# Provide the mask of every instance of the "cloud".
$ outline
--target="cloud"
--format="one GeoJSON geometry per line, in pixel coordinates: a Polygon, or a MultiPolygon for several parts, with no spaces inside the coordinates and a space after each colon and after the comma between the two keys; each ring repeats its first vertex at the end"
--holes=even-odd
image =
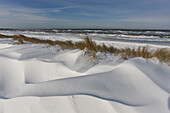
{"type": "Polygon", "coordinates": [[[9,9],[9,6],[2,6],[2,3],[0,6],[0,26],[1,28],[5,27],[20,28],[29,28],[33,27],[34,28],[38,28],[42,27],[44,28],[49,27],[53,27],[58,23],[63,23],[65,21],[70,21],[68,20],[60,17],[56,18],[49,16],[49,13],[55,13],[52,11],[58,12],[62,10],[62,8],[65,9],[65,7],[60,8],[42,8],[44,9],[38,8],[29,8],[17,6],[11,6],[9,9]]]}
{"type": "Polygon", "coordinates": [[[83,12],[78,15],[89,16],[98,16],[92,13],[84,12],[83,12]]]}
{"type": "MultiPolygon", "coordinates": [[[[138,1],[132,0],[111,0],[101,1],[93,0],[95,1],[85,0],[86,1],[72,0],[68,1],[64,0],[58,0],[56,1],[52,0],[48,1],[49,4],[42,4],[45,3],[38,0],[41,4],[39,8],[34,6],[37,6],[37,4],[30,7],[7,5],[0,4],[0,27],[2,27],[2,25],[9,25],[9,26],[15,23],[18,25],[23,25],[36,26],[41,26],[56,25],[62,24],[67,27],[70,26],[70,27],[79,26],[83,27],[84,26],[94,26],[102,25],[98,27],[100,27],[104,26],[105,27],[109,26],[114,27],[119,26],[119,24],[122,24],[123,28],[128,25],[132,24],[135,26],[144,24],[145,26],[150,24],[158,25],[158,24],[163,26],[164,25],[170,26],[169,21],[170,16],[168,16],[170,11],[169,12],[169,7],[165,7],[161,5],[158,7],[157,3],[153,3],[154,5],[146,3],[145,4],[146,0],[142,1],[136,0],[138,1]],[[52,4],[52,2],[59,2],[58,4],[52,4]],[[49,8],[42,8],[40,7],[45,7],[45,6],[49,8]],[[60,2],[63,3],[61,6],[60,2]]],[[[149,0],[149,2],[153,1],[154,0],[149,0]]],[[[43,1],[47,3],[48,2],[44,0],[43,1]]],[[[157,2],[160,0],[156,0],[157,2]]]]}
{"type": "Polygon", "coordinates": [[[51,9],[51,8],[47,10],[51,10],[53,12],[60,12],[64,10],[69,9],[79,8],[81,6],[65,6],[67,7],[63,7],[55,8],[51,9]]]}
{"type": "Polygon", "coordinates": [[[8,11],[4,10],[0,10],[0,14],[1,16],[5,15],[9,15],[11,13],[8,11]]]}
{"type": "Polygon", "coordinates": [[[64,9],[70,9],[77,8],[81,7],[77,5],[75,6],[69,6],[63,7],[57,8],[61,10],[64,9]]]}
{"type": "Polygon", "coordinates": [[[129,17],[124,19],[120,19],[119,21],[130,22],[143,23],[147,23],[162,24],[168,24],[169,23],[169,19],[170,17],[165,16],[161,16],[157,15],[159,16],[148,16],[144,17],[146,16],[138,17],[140,16],[136,17],[129,17]]]}
{"type": "Polygon", "coordinates": [[[4,5],[1,4],[0,7],[0,14],[3,15],[11,13],[15,13],[19,14],[17,13],[26,14],[40,14],[45,13],[43,14],[47,13],[56,12],[61,12],[63,10],[77,8],[81,6],[67,6],[63,7],[49,8],[31,8],[27,7],[15,6],[9,6],[11,7],[4,5]]]}
{"type": "Polygon", "coordinates": [[[51,11],[53,12],[60,12],[62,11],[58,9],[54,9],[54,10],[51,11]]]}
{"type": "Polygon", "coordinates": [[[25,20],[35,20],[35,21],[37,20],[42,21],[46,20],[47,21],[62,20],[62,21],[67,19],[60,19],[52,18],[50,15],[50,14],[56,12],[54,13],[61,12],[63,10],[68,9],[75,8],[79,6],[69,6],[65,7],[53,8],[32,8],[17,6],[9,6],[11,7],[4,5],[1,4],[0,7],[0,11],[1,19],[4,18],[5,18],[12,21],[17,19],[22,20],[20,19],[25,20]]]}

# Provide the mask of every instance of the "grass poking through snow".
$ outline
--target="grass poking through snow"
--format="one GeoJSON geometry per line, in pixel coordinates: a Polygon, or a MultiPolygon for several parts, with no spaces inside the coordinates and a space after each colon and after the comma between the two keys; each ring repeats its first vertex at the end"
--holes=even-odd
{"type": "Polygon", "coordinates": [[[86,47],[87,51],[91,52],[91,55],[93,59],[96,59],[96,52],[98,51],[107,53],[106,52],[114,53],[117,55],[121,55],[122,58],[126,60],[129,58],[138,57],[148,58],[152,58],[156,57],[158,59],[162,62],[164,62],[170,65],[170,50],[165,48],[154,50],[150,50],[148,46],[140,47],[139,47],[136,49],[127,48],[121,49],[116,48],[113,46],[108,46],[103,43],[103,45],[98,45],[93,41],[89,38],[87,37],[82,41],[74,42],[74,43],[70,41],[62,41],[42,40],[40,39],[27,37],[23,35],[15,35],[11,36],[3,35],[0,34],[0,38],[9,38],[13,39],[15,44],[23,44],[24,42],[28,42],[38,44],[47,44],[52,46],[57,45],[58,45],[63,49],[71,48],[72,49],[77,49],[84,50],[86,47]]]}

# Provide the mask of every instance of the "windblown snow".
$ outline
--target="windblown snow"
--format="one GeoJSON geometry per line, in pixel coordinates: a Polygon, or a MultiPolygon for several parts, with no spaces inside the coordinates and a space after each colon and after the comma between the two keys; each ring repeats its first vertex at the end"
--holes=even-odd
{"type": "Polygon", "coordinates": [[[75,50],[61,50],[58,46],[49,47],[39,44],[34,44],[12,45],[11,40],[1,39],[0,42],[0,113],[170,113],[170,67],[165,64],[160,63],[158,60],[154,59],[135,58],[125,61],[118,57],[111,54],[97,53],[97,60],[91,60],[85,51],[75,50]]]}

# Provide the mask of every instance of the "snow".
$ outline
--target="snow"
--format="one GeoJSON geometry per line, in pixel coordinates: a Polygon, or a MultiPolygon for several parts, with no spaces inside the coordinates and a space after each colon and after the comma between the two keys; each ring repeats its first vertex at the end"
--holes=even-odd
{"type": "MultiPolygon", "coordinates": [[[[12,45],[12,41],[8,39],[0,39],[0,113],[170,113],[170,67],[163,63],[160,63],[158,60],[152,59],[135,58],[124,61],[120,57],[113,54],[97,52],[97,60],[90,59],[88,55],[85,51],[67,49],[63,50],[56,46],[51,47],[41,44],[32,44],[12,45]]],[[[137,42],[136,45],[121,42],[122,44],[116,44],[120,47],[124,47],[123,44],[127,44],[126,46],[137,47],[137,42]]],[[[165,45],[157,46],[153,44],[150,45],[154,48],[164,47],[165,45]]],[[[69,40],[79,40],[75,38],[69,40]]],[[[110,43],[119,43],[114,41],[113,41],[110,43]]],[[[100,39],[98,42],[102,42],[100,39]]]]}
{"type": "MultiPolygon", "coordinates": [[[[158,48],[170,48],[170,38],[161,38],[157,36],[149,36],[146,34],[150,33],[156,35],[158,31],[147,31],[143,33],[147,35],[139,35],[140,36],[133,35],[115,34],[97,34],[97,32],[107,32],[105,31],[99,30],[95,31],[91,30],[89,30],[94,32],[95,33],[90,33],[82,34],[74,33],[76,30],[72,33],[62,33],[55,32],[57,33],[42,31],[38,31],[40,32],[34,31],[19,31],[13,30],[15,31],[4,30],[0,30],[0,34],[9,35],[15,35],[22,34],[29,37],[32,37],[40,39],[58,40],[62,41],[71,40],[72,42],[79,41],[83,41],[81,40],[85,37],[88,37],[92,39],[98,44],[102,44],[104,43],[108,45],[117,47],[118,48],[126,48],[124,47],[136,48],[140,46],[148,46],[153,49],[158,48]]],[[[137,33],[139,32],[125,31],[113,31],[113,33],[130,33],[139,34],[137,33]]],[[[170,32],[163,32],[159,35],[169,35],[170,33],[170,32]]],[[[81,32],[85,32],[87,30],[80,30],[81,32]]],[[[139,33],[140,34],[140,31],[139,33]]]]}

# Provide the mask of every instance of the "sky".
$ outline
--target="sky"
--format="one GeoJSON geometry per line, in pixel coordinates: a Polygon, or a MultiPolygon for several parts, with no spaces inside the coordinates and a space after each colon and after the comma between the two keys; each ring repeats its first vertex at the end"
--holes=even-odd
{"type": "Polygon", "coordinates": [[[170,29],[170,0],[0,0],[0,28],[21,28],[35,29],[42,28],[40,29],[53,28],[87,28],[96,29],[94,28],[101,29],[170,29]]]}

